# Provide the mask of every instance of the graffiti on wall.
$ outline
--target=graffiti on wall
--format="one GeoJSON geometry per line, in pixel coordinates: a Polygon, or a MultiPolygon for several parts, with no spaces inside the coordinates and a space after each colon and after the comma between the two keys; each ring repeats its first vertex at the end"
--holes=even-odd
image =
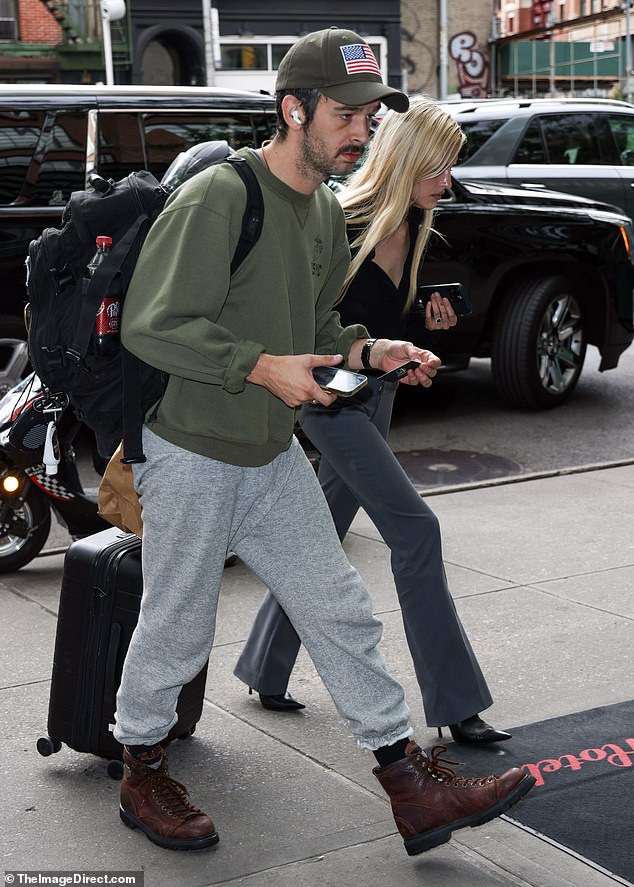
{"type": "Polygon", "coordinates": [[[470,31],[463,31],[452,36],[449,42],[449,55],[456,63],[460,96],[471,98],[486,97],[488,89],[488,80],[489,68],[487,60],[481,51],[477,49],[477,39],[474,33],[470,31]]]}

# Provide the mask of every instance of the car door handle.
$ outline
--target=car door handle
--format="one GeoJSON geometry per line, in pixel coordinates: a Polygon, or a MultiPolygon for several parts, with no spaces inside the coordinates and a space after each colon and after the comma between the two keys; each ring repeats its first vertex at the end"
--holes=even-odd
{"type": "Polygon", "coordinates": [[[526,182],[522,183],[524,187],[546,189],[547,186],[543,183],[535,183],[526,182]]]}

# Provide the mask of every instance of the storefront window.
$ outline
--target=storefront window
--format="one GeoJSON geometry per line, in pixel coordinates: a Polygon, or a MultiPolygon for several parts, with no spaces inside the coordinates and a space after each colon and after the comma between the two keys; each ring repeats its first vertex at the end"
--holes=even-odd
{"type": "Polygon", "coordinates": [[[258,44],[242,43],[240,44],[223,44],[221,48],[222,70],[267,70],[268,66],[267,61],[267,44],[258,44]]]}
{"type": "Polygon", "coordinates": [[[0,0],[0,41],[6,41],[13,42],[18,40],[18,27],[16,3],[15,0],[0,0]]]}

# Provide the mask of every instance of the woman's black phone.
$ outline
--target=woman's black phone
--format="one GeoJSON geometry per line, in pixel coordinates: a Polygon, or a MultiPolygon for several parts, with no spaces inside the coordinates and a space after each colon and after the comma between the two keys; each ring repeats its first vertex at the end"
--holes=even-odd
{"type": "Polygon", "coordinates": [[[329,392],[341,397],[347,397],[351,396],[357,392],[367,384],[367,376],[335,367],[319,366],[312,369],[313,376],[320,387],[329,392]]]}
{"type": "Polygon", "coordinates": [[[416,300],[420,305],[425,306],[434,292],[438,292],[440,296],[448,298],[453,309],[457,316],[465,316],[471,314],[473,310],[465,290],[460,282],[431,285],[422,285],[417,288],[416,300]]]}
{"type": "Polygon", "coordinates": [[[378,380],[383,382],[390,381],[398,381],[405,376],[410,369],[414,369],[420,366],[421,362],[419,361],[411,360],[395,369],[384,374],[378,377],[378,380]]]}

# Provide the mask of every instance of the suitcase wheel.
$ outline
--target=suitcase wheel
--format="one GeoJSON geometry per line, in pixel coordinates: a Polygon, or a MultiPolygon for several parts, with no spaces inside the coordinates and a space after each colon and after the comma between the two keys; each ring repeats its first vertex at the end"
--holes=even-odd
{"type": "Polygon", "coordinates": [[[53,739],[48,736],[38,738],[36,745],[38,751],[40,755],[46,757],[58,752],[61,750],[62,745],[61,741],[53,739]]]}
{"type": "Polygon", "coordinates": [[[120,781],[123,776],[123,762],[118,760],[109,760],[107,767],[107,772],[110,777],[114,780],[120,781]]]}

